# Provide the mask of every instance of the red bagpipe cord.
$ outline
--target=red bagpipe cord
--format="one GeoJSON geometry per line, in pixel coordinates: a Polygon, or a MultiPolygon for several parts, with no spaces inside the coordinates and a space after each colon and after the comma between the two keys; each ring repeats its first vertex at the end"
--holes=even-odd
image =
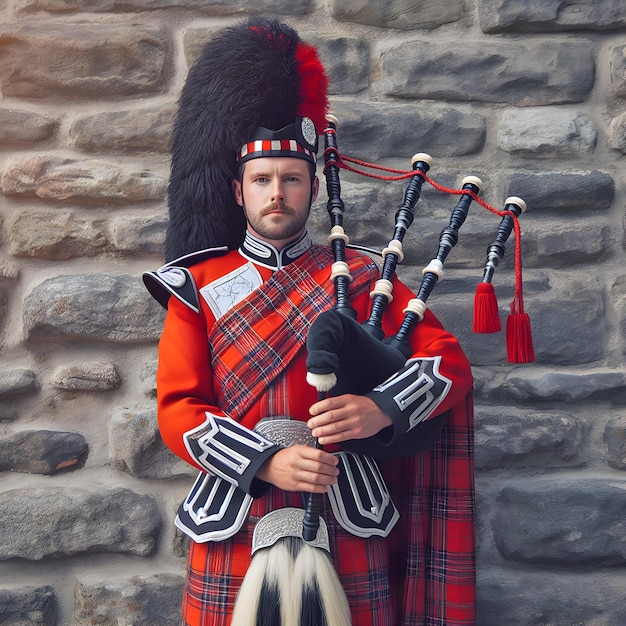
{"type": "MultiPolygon", "coordinates": [[[[390,168],[366,162],[344,155],[340,155],[333,149],[335,159],[333,165],[360,175],[386,181],[398,181],[411,178],[416,175],[441,192],[454,195],[468,194],[481,206],[501,218],[508,214],[512,219],[515,236],[515,294],[510,306],[510,313],[506,325],[506,340],[508,361],[512,363],[529,363],[535,360],[530,321],[528,314],[524,311],[522,279],[521,231],[517,215],[507,210],[499,210],[487,203],[471,190],[447,188],[439,184],[421,171],[410,171],[390,168]],[[387,172],[394,175],[387,176],[352,167],[349,163],[374,170],[387,172]]],[[[474,303],[474,318],[473,331],[479,333],[490,333],[499,332],[502,328],[499,316],[497,301],[492,283],[480,282],[477,287],[474,303]]]]}

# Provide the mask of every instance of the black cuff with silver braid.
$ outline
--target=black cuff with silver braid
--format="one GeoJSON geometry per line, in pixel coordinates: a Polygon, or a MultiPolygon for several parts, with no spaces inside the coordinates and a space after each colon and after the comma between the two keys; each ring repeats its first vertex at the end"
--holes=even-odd
{"type": "Polygon", "coordinates": [[[254,497],[258,497],[264,489],[264,484],[254,477],[262,464],[281,448],[258,433],[245,427],[228,417],[217,416],[207,412],[207,420],[200,426],[184,434],[184,441],[189,453],[208,473],[218,476],[237,486],[254,497]]]}
{"type": "Polygon", "coordinates": [[[367,394],[392,420],[392,425],[384,429],[375,436],[361,440],[352,440],[344,444],[348,449],[379,458],[406,456],[428,448],[445,422],[446,414],[431,418],[437,408],[447,395],[451,386],[451,381],[439,372],[441,357],[433,357],[409,359],[405,366],[367,394]]]}

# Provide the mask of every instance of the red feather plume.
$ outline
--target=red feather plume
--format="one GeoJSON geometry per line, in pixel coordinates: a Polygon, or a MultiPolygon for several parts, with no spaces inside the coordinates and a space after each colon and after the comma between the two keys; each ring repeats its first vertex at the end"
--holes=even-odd
{"type": "Polygon", "coordinates": [[[302,41],[296,46],[295,56],[298,66],[298,73],[300,78],[299,101],[297,115],[310,118],[313,122],[317,131],[320,135],[326,126],[326,115],[328,111],[327,89],[329,81],[326,75],[324,67],[319,58],[315,47],[302,41]]]}

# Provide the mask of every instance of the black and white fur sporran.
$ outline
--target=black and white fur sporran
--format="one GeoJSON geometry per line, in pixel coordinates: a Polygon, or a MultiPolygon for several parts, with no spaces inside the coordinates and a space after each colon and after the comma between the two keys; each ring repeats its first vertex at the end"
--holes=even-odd
{"type": "Polygon", "coordinates": [[[272,546],[258,551],[254,557],[240,589],[232,619],[232,626],[351,626],[350,612],[346,597],[330,559],[323,549],[311,546],[298,537],[283,537],[272,546]]]}
{"type": "MultiPolygon", "coordinates": [[[[266,513],[255,525],[252,543],[252,560],[238,593],[230,626],[351,626],[351,616],[347,598],[331,560],[327,526],[322,518],[315,538],[308,543],[302,536],[305,509],[287,507],[266,513]]],[[[305,423],[285,417],[276,419],[266,418],[256,425],[255,430],[269,440],[287,446],[296,443],[311,445],[315,442],[305,423]]]]}

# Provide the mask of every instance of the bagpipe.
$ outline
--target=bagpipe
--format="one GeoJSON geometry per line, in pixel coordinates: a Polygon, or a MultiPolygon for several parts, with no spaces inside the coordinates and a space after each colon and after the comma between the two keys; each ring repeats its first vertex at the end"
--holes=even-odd
{"type": "MultiPolygon", "coordinates": [[[[520,363],[534,360],[528,315],[524,311],[521,284],[521,250],[518,217],[527,209],[522,199],[509,197],[502,212],[494,208],[478,197],[483,183],[476,176],[465,177],[459,190],[442,187],[427,175],[434,161],[428,154],[418,153],[412,159],[412,171],[383,168],[341,155],[337,143],[337,119],[329,115],[325,131],[324,172],[328,197],[327,208],[331,223],[329,239],[334,261],[329,274],[335,290],[335,307],[321,313],[311,324],[307,338],[307,382],[317,390],[318,398],[347,393],[365,395],[404,368],[413,353],[409,339],[425,316],[427,301],[442,277],[445,262],[457,242],[472,203],[476,202],[501,218],[495,239],[488,247],[482,279],[476,290],[474,312],[474,331],[493,333],[501,330],[493,283],[495,271],[505,254],[507,241],[514,231],[516,238],[516,289],[507,326],[508,361],[520,363]],[[382,252],[382,268],[372,291],[369,316],[360,323],[350,301],[350,268],[346,256],[349,240],[343,226],[345,207],[341,197],[340,168],[370,176],[347,163],[385,170],[396,175],[385,179],[408,180],[402,203],[395,214],[393,236],[382,252]],[[460,196],[440,237],[436,254],[422,271],[422,281],[415,297],[406,303],[401,324],[395,333],[385,337],[383,329],[384,314],[393,297],[393,282],[398,264],[404,260],[403,240],[415,217],[415,210],[425,183],[443,192],[460,196]]],[[[321,494],[307,494],[305,509],[288,508],[272,512],[257,524],[253,546],[255,557],[240,592],[248,609],[234,613],[233,626],[271,625],[296,626],[348,626],[351,622],[348,604],[331,562],[327,527],[320,515],[321,494]]],[[[407,456],[429,448],[443,424],[442,419],[434,418],[423,421],[389,450],[382,453],[374,438],[344,442],[339,474],[350,471],[350,463],[372,458],[407,456]]],[[[361,509],[383,510],[384,482],[374,462],[365,461],[360,467],[366,483],[352,488],[363,498],[372,498],[361,509]]],[[[392,502],[379,517],[378,527],[364,532],[385,536],[397,521],[397,512],[392,502]]],[[[333,487],[327,491],[335,516],[344,528],[337,511],[349,505],[335,507],[335,502],[340,496],[333,487]]],[[[310,436],[309,445],[318,445],[310,436]]]]}
{"type": "Polygon", "coordinates": [[[492,282],[495,271],[505,254],[507,241],[514,230],[516,235],[516,288],[507,325],[508,361],[515,363],[525,363],[535,360],[529,318],[524,310],[521,277],[521,241],[518,217],[527,209],[524,201],[516,197],[509,197],[502,212],[485,203],[478,195],[483,181],[471,175],[463,179],[461,190],[449,189],[438,184],[427,175],[434,161],[428,154],[418,153],[412,159],[412,171],[392,170],[340,155],[336,141],[337,119],[330,115],[325,132],[325,174],[328,196],[327,208],[331,221],[330,243],[335,260],[330,274],[335,285],[336,303],[334,308],[321,314],[312,324],[307,341],[307,379],[320,393],[332,391],[335,396],[344,393],[366,393],[399,369],[410,355],[409,336],[423,319],[427,300],[442,277],[444,264],[449,254],[458,241],[460,229],[468,216],[470,204],[474,201],[501,217],[495,240],[489,245],[482,278],[475,293],[473,331],[480,333],[493,333],[501,330],[498,306],[492,282]],[[339,170],[343,168],[364,175],[370,174],[346,165],[347,161],[400,174],[384,180],[410,179],[401,205],[395,215],[393,238],[382,252],[383,263],[380,277],[371,293],[371,308],[369,318],[360,324],[355,322],[356,315],[350,304],[348,293],[351,278],[345,254],[349,239],[343,228],[344,205],[341,196],[339,170]],[[414,220],[414,212],[425,181],[441,191],[462,196],[451,213],[448,226],[442,230],[436,255],[422,271],[423,278],[416,296],[406,304],[403,320],[395,335],[385,338],[382,329],[382,319],[386,307],[393,297],[392,279],[398,265],[404,259],[403,238],[414,220]]]}
{"type": "MultiPolygon", "coordinates": [[[[506,251],[506,242],[515,231],[515,294],[506,326],[507,356],[510,363],[529,363],[535,360],[529,316],[525,313],[522,292],[521,234],[518,217],[526,210],[526,203],[520,198],[513,196],[506,199],[504,208],[501,212],[478,197],[482,183],[478,177],[470,176],[463,179],[461,189],[451,189],[438,184],[426,174],[434,162],[428,154],[419,153],[412,158],[413,171],[409,172],[379,166],[341,155],[338,150],[336,137],[338,121],[334,116],[328,116],[328,124],[325,130],[324,174],[329,198],[327,208],[331,221],[331,232],[329,238],[335,260],[331,273],[336,292],[336,304],[331,315],[339,313],[355,318],[347,295],[350,277],[345,258],[345,248],[349,240],[343,228],[344,203],[341,199],[340,168],[366,176],[388,180],[410,178],[401,207],[396,211],[393,238],[382,252],[383,262],[381,276],[371,294],[372,300],[370,316],[361,326],[370,335],[395,348],[407,356],[407,337],[423,318],[427,299],[443,276],[443,266],[451,250],[458,242],[460,228],[467,217],[472,199],[501,218],[495,240],[488,246],[482,279],[475,292],[473,330],[477,333],[495,333],[501,330],[498,306],[492,281],[496,270],[506,251]],[[451,214],[449,225],[441,232],[437,254],[422,271],[423,278],[416,297],[407,303],[404,320],[395,336],[384,339],[381,327],[383,313],[387,304],[393,298],[391,280],[397,266],[404,258],[402,243],[405,235],[414,220],[414,212],[424,182],[445,193],[462,196],[451,214]],[[397,174],[397,176],[378,176],[348,165],[349,162],[397,174]]],[[[314,335],[311,344],[318,343],[315,326],[317,320],[313,325],[314,335]]],[[[312,374],[320,367],[311,358],[312,374]]]]}

